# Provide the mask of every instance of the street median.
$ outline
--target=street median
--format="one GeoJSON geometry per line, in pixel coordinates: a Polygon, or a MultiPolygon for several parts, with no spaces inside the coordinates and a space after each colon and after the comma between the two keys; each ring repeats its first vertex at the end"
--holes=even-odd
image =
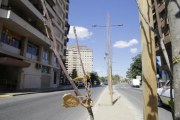
{"type": "Polygon", "coordinates": [[[136,117],[132,113],[128,107],[124,104],[124,102],[119,94],[114,90],[113,91],[113,105],[111,105],[111,99],[110,92],[108,87],[106,87],[104,91],[96,104],[93,108],[94,118],[98,120],[136,120],[136,117]]]}

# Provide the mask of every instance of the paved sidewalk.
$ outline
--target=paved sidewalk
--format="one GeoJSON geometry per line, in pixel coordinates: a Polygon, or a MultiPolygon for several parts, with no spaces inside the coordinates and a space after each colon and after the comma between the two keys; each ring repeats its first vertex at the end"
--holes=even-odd
{"type": "Polygon", "coordinates": [[[128,106],[125,105],[123,99],[122,101],[122,96],[119,96],[114,89],[113,98],[114,104],[115,105],[111,106],[111,101],[109,100],[111,100],[109,89],[107,86],[99,99],[97,103],[93,108],[94,116],[95,120],[136,120],[136,119],[134,115],[130,110],[128,107],[128,106]]]}

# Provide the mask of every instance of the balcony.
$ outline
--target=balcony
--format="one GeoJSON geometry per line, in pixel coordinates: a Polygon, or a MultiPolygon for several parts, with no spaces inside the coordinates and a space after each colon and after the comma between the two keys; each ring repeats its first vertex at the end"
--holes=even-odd
{"type": "Polygon", "coordinates": [[[46,6],[48,11],[50,12],[53,17],[55,17],[55,12],[53,10],[53,6],[51,7],[48,2],[46,2],[46,6]]]}
{"type": "Polygon", "coordinates": [[[66,16],[65,21],[68,22],[68,17],[67,18],[66,16]]]}
{"type": "Polygon", "coordinates": [[[67,3],[69,3],[69,0],[66,0],[67,3]]]}
{"type": "MultiPolygon", "coordinates": [[[[65,12],[63,5],[62,4],[64,3],[60,3],[60,2],[61,1],[57,0],[57,2],[63,12],[65,12]]],[[[64,5],[65,5],[66,4],[64,4],[64,5]]]]}
{"type": "Polygon", "coordinates": [[[58,22],[53,18],[52,21],[57,27],[62,33],[63,31],[63,30],[58,22]]]}
{"type": "Polygon", "coordinates": [[[55,6],[53,8],[56,12],[57,15],[59,19],[62,19],[60,20],[64,22],[63,15],[60,14],[55,6]]]}
{"type": "Polygon", "coordinates": [[[67,9],[64,11],[67,13],[70,11],[67,9]]]}
{"type": "MultiPolygon", "coordinates": [[[[165,48],[167,49],[171,47],[171,44],[170,35],[166,35],[168,36],[165,36],[164,40],[165,48]]],[[[156,48],[156,56],[160,56],[162,53],[162,51],[160,47],[159,43],[157,43],[158,45],[157,44],[155,50],[156,48]]]]}
{"type": "Polygon", "coordinates": [[[63,40],[62,40],[57,36],[55,35],[56,40],[57,40],[62,44],[63,44],[63,40]]]}
{"type": "Polygon", "coordinates": [[[161,13],[165,8],[165,2],[161,3],[163,4],[159,4],[158,12],[161,13]]]}
{"type": "Polygon", "coordinates": [[[66,56],[63,56],[63,60],[67,59],[66,58],[66,56]]]}
{"type": "Polygon", "coordinates": [[[13,31],[16,31],[16,33],[23,36],[27,36],[31,38],[32,40],[32,42],[36,42],[38,46],[43,44],[48,47],[49,45],[49,41],[46,36],[46,32],[45,34],[41,29],[37,27],[35,23],[37,22],[35,21],[30,21],[25,15],[21,14],[20,14],[16,11],[14,11],[11,7],[11,10],[8,10],[0,9],[0,20],[4,25],[5,26],[13,31]]]}
{"type": "MultiPolygon", "coordinates": [[[[46,33],[41,30],[41,29],[36,26],[36,21],[30,21],[27,17],[26,15],[18,13],[15,9],[6,7],[6,9],[7,9],[13,12],[25,21],[35,28],[44,35],[46,36],[46,33]]],[[[1,7],[5,9],[5,6],[3,6],[1,7]]]]}

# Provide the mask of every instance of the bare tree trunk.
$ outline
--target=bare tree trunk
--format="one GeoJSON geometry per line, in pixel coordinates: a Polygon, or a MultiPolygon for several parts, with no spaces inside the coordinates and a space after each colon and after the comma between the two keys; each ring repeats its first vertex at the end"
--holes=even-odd
{"type": "Polygon", "coordinates": [[[174,87],[174,110],[175,120],[180,120],[180,8],[179,3],[180,5],[180,0],[170,0],[169,4],[168,5],[168,13],[169,23],[171,42],[172,48],[173,64],[173,71],[174,87]]]}
{"type": "MultiPolygon", "coordinates": [[[[86,100],[88,105],[88,108],[87,109],[90,116],[90,120],[94,120],[93,112],[92,111],[89,100],[91,95],[89,86],[87,81],[85,81],[86,96],[86,100]]],[[[81,54],[79,48],[79,44],[78,43],[76,31],[75,26],[72,28],[74,28],[74,32],[76,39],[77,46],[80,60],[82,68],[84,74],[84,78],[86,78],[86,74],[83,63],[82,64],[81,54]]]]}

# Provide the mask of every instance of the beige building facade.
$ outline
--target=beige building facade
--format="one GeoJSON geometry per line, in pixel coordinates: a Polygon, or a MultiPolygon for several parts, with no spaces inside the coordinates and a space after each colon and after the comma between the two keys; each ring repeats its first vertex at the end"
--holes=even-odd
{"type": "MultiPolygon", "coordinates": [[[[66,67],[69,74],[71,74],[73,69],[76,69],[77,71],[78,76],[84,76],[81,64],[80,65],[80,61],[77,47],[76,45],[69,45],[67,46],[66,59],[66,67]]],[[[86,46],[79,46],[81,55],[81,57],[86,74],[88,71],[89,73],[93,71],[93,50],[89,48],[86,46]]]]}
{"type": "MultiPolygon", "coordinates": [[[[43,11],[42,6],[40,0],[0,0],[0,73],[0,91],[13,90],[39,89],[50,88],[56,88],[60,86],[60,81],[64,79],[64,75],[62,71],[55,55],[50,47],[50,44],[45,31],[44,25],[42,20],[43,16],[43,11]]],[[[49,15],[52,20],[52,24],[54,29],[55,36],[57,41],[59,53],[65,65],[66,45],[68,41],[67,34],[68,34],[70,25],[69,26],[68,22],[69,0],[45,0],[46,5],[49,15]]],[[[48,30],[50,34],[50,29],[48,24],[48,30]]]]}
{"type": "MultiPolygon", "coordinates": [[[[164,42],[167,52],[170,61],[171,67],[172,65],[172,55],[171,40],[170,38],[169,23],[167,18],[167,22],[166,31],[164,31],[165,19],[166,19],[165,16],[165,1],[163,0],[152,0],[152,8],[154,28],[157,29],[158,29],[159,33],[162,38],[164,32],[165,34],[164,39],[163,43],[164,42]]],[[[166,64],[164,56],[161,48],[160,47],[159,41],[160,41],[155,33],[156,52],[156,56],[160,56],[161,60],[161,66],[159,68],[159,73],[163,81],[165,81],[169,80],[169,77],[165,69],[167,64],[166,64]]]]}

